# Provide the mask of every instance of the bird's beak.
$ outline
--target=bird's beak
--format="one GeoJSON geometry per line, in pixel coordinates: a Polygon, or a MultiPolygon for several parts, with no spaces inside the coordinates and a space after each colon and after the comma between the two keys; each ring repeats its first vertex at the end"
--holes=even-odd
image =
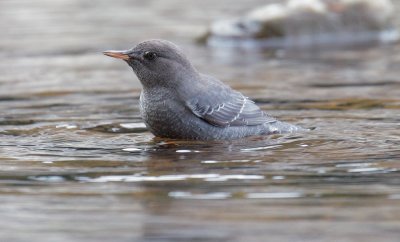
{"type": "Polygon", "coordinates": [[[104,51],[103,54],[108,56],[121,59],[125,60],[129,60],[130,56],[129,55],[129,51],[124,50],[122,51],[108,50],[110,51],[104,51]]]}

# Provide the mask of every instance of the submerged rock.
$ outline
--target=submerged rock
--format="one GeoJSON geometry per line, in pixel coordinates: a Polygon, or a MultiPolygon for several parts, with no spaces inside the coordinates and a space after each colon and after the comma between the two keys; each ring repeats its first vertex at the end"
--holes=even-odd
{"type": "Polygon", "coordinates": [[[239,18],[216,21],[210,27],[208,31],[200,40],[210,45],[256,46],[277,48],[286,47],[303,47],[319,45],[349,45],[361,43],[377,43],[398,41],[399,36],[393,26],[394,7],[390,0],[289,0],[285,4],[279,3],[267,5],[256,9],[239,18]]]}

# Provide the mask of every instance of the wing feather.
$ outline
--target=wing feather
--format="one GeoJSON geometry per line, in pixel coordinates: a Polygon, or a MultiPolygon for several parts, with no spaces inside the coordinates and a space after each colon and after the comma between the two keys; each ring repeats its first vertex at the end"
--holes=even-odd
{"type": "Polygon", "coordinates": [[[238,92],[225,85],[217,84],[219,85],[210,85],[203,93],[199,93],[196,97],[192,98],[186,102],[186,105],[195,115],[213,125],[221,127],[234,126],[248,126],[259,125],[265,123],[269,123],[276,122],[276,119],[268,115],[259,108],[254,102],[238,92]]]}

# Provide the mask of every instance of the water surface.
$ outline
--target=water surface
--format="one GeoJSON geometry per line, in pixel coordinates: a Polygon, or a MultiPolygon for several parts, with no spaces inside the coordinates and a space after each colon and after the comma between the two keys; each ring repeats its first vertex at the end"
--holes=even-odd
{"type": "Polygon", "coordinates": [[[231,3],[227,1],[136,1],[44,1],[0,1],[0,74],[0,237],[2,241],[279,241],[397,241],[400,236],[400,91],[400,45],[364,49],[313,53],[266,52],[203,47],[193,41],[213,19],[240,13],[264,2],[256,0],[231,3]],[[263,137],[252,137],[236,141],[188,142],[154,138],[144,127],[139,114],[138,99],[140,91],[139,82],[126,64],[101,55],[101,50],[127,48],[146,38],[164,38],[179,43],[198,69],[218,77],[254,100],[266,111],[279,119],[315,129],[311,132],[263,137]]]}

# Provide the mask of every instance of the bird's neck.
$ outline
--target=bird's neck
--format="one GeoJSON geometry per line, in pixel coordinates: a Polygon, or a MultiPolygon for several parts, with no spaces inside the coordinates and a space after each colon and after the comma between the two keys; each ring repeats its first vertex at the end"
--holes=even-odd
{"type": "Polygon", "coordinates": [[[200,74],[193,68],[183,68],[173,72],[169,72],[167,75],[163,75],[152,77],[148,80],[143,78],[139,78],[142,84],[144,89],[148,92],[157,92],[162,89],[166,90],[175,91],[181,89],[181,87],[189,85],[196,85],[197,80],[201,79],[200,74]]]}

